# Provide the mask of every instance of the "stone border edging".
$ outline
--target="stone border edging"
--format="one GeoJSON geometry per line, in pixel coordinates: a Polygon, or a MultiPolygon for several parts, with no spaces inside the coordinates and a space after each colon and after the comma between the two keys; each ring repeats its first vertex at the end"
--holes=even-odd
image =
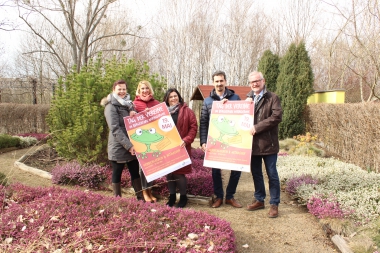
{"type": "Polygon", "coordinates": [[[31,153],[28,153],[24,155],[16,161],[15,160],[14,166],[19,168],[20,169],[33,174],[39,176],[43,178],[50,179],[51,181],[52,177],[51,173],[38,169],[33,167],[27,166],[27,165],[23,163],[28,157],[36,153],[41,150],[48,148],[49,147],[45,144],[39,147],[31,153]]]}

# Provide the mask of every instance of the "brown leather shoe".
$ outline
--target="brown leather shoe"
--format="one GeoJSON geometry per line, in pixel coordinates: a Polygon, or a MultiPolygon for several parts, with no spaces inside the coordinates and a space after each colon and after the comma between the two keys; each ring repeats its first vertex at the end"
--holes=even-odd
{"type": "Polygon", "coordinates": [[[249,211],[253,211],[261,209],[264,209],[265,207],[264,202],[261,202],[257,200],[254,200],[251,205],[247,205],[247,210],[249,211]]]}
{"type": "Polygon", "coordinates": [[[268,217],[270,218],[274,218],[278,217],[278,206],[273,204],[272,204],[268,213],[268,217]]]}
{"type": "Polygon", "coordinates": [[[230,199],[226,199],[225,201],[225,205],[226,204],[230,205],[236,208],[241,208],[242,206],[241,204],[237,202],[234,198],[230,199]]]}
{"type": "Polygon", "coordinates": [[[212,208],[217,208],[221,206],[223,202],[223,199],[219,198],[218,198],[214,200],[216,201],[212,204],[212,208]]]}

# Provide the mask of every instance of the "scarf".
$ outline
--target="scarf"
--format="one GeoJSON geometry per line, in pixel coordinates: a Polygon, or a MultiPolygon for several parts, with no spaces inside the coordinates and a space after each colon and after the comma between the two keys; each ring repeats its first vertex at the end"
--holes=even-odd
{"type": "Polygon", "coordinates": [[[168,109],[170,113],[171,114],[175,114],[179,109],[179,104],[180,106],[179,102],[178,104],[171,106],[168,107],[168,109]]]}
{"type": "MultiPolygon", "coordinates": [[[[124,98],[119,97],[117,94],[113,93],[112,94],[112,95],[121,105],[126,107],[130,110],[133,110],[134,108],[133,102],[130,99],[130,94],[129,96],[128,92],[124,98]]],[[[111,94],[109,94],[107,98],[109,102],[110,100],[111,102],[111,94]]]]}
{"type": "Polygon", "coordinates": [[[143,101],[147,102],[151,100],[153,97],[150,93],[148,96],[139,95],[139,98],[143,101]]]}

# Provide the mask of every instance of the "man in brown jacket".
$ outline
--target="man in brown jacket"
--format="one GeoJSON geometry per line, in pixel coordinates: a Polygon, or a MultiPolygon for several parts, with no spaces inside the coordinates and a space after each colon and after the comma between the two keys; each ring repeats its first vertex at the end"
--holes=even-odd
{"type": "Polygon", "coordinates": [[[264,161],[266,171],[269,180],[270,206],[271,206],[267,217],[274,218],[278,217],[278,206],[280,202],[280,182],[276,166],[279,149],[278,129],[278,125],[282,120],[282,110],[280,100],[276,94],[266,90],[265,80],[261,72],[251,72],[248,78],[250,86],[252,90],[247,94],[247,100],[254,101],[255,105],[254,112],[254,125],[251,130],[253,137],[251,164],[251,171],[255,187],[254,200],[252,204],[247,206],[247,210],[252,211],[265,208],[264,201],[266,196],[265,185],[262,170],[262,161],[264,161]]]}

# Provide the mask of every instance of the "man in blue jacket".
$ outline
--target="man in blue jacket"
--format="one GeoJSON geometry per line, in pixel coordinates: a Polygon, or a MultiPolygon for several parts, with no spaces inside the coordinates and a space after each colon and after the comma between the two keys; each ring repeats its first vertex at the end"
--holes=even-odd
{"type": "MultiPolygon", "coordinates": [[[[202,150],[206,152],[206,146],[211,112],[213,101],[240,100],[240,97],[231,90],[226,87],[227,82],[225,72],[221,71],[216,71],[212,76],[212,80],[215,88],[211,92],[209,97],[205,98],[202,107],[200,119],[200,142],[202,150]]],[[[234,195],[241,175],[241,171],[233,171],[232,169],[230,176],[229,182],[227,186],[226,193],[226,197],[225,204],[227,204],[237,208],[241,208],[243,206],[234,199],[234,195]]],[[[212,206],[214,208],[218,208],[223,204],[224,192],[222,178],[221,173],[221,169],[212,168],[212,173],[214,192],[217,198],[213,201],[212,206]]]]}

